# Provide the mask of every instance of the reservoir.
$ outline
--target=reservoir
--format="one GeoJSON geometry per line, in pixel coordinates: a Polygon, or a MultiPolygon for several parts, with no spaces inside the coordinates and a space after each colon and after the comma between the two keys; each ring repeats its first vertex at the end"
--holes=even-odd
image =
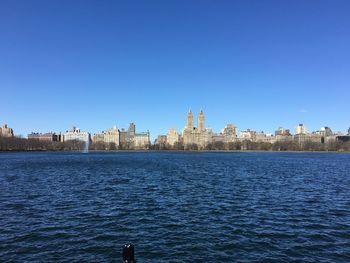
{"type": "Polygon", "coordinates": [[[85,154],[60,152],[56,153],[0,153],[0,262],[31,262],[121,262],[122,246],[129,241],[135,244],[136,262],[350,262],[350,154],[332,153],[277,153],[225,152],[221,153],[207,152],[97,152],[85,154]]]}

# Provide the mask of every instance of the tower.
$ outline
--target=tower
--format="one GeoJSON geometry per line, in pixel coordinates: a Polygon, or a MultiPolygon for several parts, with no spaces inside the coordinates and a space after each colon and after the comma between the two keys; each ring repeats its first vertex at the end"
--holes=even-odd
{"type": "Polygon", "coordinates": [[[132,136],[135,135],[136,129],[136,128],[134,123],[130,123],[128,130],[128,134],[132,136]]]}
{"type": "Polygon", "coordinates": [[[306,128],[303,124],[299,124],[296,129],[296,134],[306,134],[308,133],[306,128]]]}
{"type": "Polygon", "coordinates": [[[205,130],[205,117],[203,111],[201,110],[198,115],[198,128],[199,132],[201,132],[205,130]]]}
{"type": "Polygon", "coordinates": [[[186,124],[186,129],[188,129],[193,130],[194,124],[193,119],[193,115],[191,110],[190,109],[187,115],[186,124]]]}

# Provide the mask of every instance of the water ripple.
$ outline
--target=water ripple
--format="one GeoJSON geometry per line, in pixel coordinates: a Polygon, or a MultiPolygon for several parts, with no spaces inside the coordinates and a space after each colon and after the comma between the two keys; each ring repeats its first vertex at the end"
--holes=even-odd
{"type": "Polygon", "coordinates": [[[122,245],[129,241],[135,243],[138,262],[350,262],[350,154],[254,153],[104,153],[82,154],[60,153],[6,153],[0,155],[0,261],[57,262],[120,262],[122,245]]]}

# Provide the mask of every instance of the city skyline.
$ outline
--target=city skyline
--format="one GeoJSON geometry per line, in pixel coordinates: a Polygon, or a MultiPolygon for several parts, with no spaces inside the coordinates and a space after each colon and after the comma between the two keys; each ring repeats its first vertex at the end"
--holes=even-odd
{"type": "Polygon", "coordinates": [[[320,151],[329,150],[336,150],[343,151],[349,148],[350,134],[350,128],[345,132],[334,132],[330,126],[324,126],[317,130],[313,131],[309,130],[304,124],[297,124],[295,131],[281,126],[275,129],[275,133],[269,133],[259,130],[246,129],[238,132],[237,126],[233,123],[228,122],[220,131],[215,131],[206,125],[206,115],[202,109],[196,115],[190,109],[187,113],[183,129],[179,132],[175,127],[169,127],[166,134],[156,134],[151,137],[149,130],[145,131],[136,130],[136,123],[130,123],[127,129],[114,126],[97,133],[82,130],[78,127],[74,126],[64,133],[48,132],[43,133],[35,132],[28,134],[27,139],[19,138],[14,132],[12,128],[5,124],[0,129],[0,137],[2,140],[2,144],[1,148],[8,149],[37,149],[66,150],[82,150],[82,145],[84,153],[90,150],[265,150],[316,150],[320,151]]]}
{"type": "Polygon", "coordinates": [[[183,112],[190,108],[197,110],[204,109],[208,113],[207,122],[213,130],[218,131],[228,122],[234,122],[240,130],[248,128],[270,132],[280,126],[293,130],[298,123],[305,123],[309,130],[316,130],[323,126],[330,126],[335,131],[347,131],[350,111],[348,106],[350,73],[350,19],[348,12],[350,5],[348,1],[327,2],[313,1],[294,3],[276,1],[228,2],[213,3],[209,1],[163,2],[159,1],[134,3],[106,1],[104,5],[88,1],[62,1],[58,3],[43,1],[28,2],[22,1],[1,1],[0,6],[0,38],[6,41],[0,41],[0,84],[2,103],[0,114],[0,123],[7,123],[19,134],[25,135],[33,131],[47,132],[47,127],[54,131],[64,131],[75,125],[94,134],[115,124],[119,127],[127,127],[130,121],[136,123],[141,131],[150,129],[151,135],[166,134],[168,127],[176,127],[179,131],[183,126],[183,112]]]}
{"type": "MultiPolygon", "coordinates": [[[[257,128],[253,125],[246,127],[239,127],[236,122],[232,121],[227,121],[223,123],[219,129],[213,129],[211,125],[205,120],[205,128],[212,130],[212,132],[219,134],[226,124],[234,124],[238,134],[247,130],[259,132],[263,132],[265,134],[274,134],[277,129],[282,128],[290,130],[292,134],[296,134],[300,124],[303,124],[307,130],[308,133],[316,132],[325,127],[331,127],[334,133],[347,134],[350,129],[349,125],[343,130],[338,130],[334,129],[329,125],[322,125],[315,129],[310,128],[307,123],[300,122],[294,125],[289,125],[285,126],[279,125],[266,130],[261,129],[257,128]]],[[[118,125],[117,122],[110,122],[109,126],[97,128],[93,131],[83,128],[80,126],[75,124],[65,128],[57,129],[59,130],[50,129],[50,127],[47,127],[42,130],[34,128],[28,128],[29,132],[26,134],[22,134],[18,132],[14,132],[15,136],[25,137],[29,134],[43,134],[48,133],[63,134],[67,132],[71,129],[79,128],[92,135],[101,133],[112,127],[119,129],[120,131],[129,129],[127,127],[131,124],[138,124],[132,121],[125,125],[118,125]]],[[[170,130],[168,129],[173,129],[182,135],[183,130],[186,129],[187,121],[183,121],[183,127],[178,127],[172,126],[163,128],[164,132],[162,133],[152,133],[152,127],[147,127],[140,130],[147,130],[150,134],[150,138],[152,142],[161,134],[165,134],[170,130]]],[[[194,116],[192,122],[194,128],[196,123],[200,123],[196,116],[194,116]]],[[[198,112],[199,115],[204,112],[202,108],[198,112]]],[[[192,108],[188,108],[187,115],[190,111],[192,114],[192,108]]],[[[8,122],[2,122],[1,125],[8,125],[8,122]]],[[[9,125],[15,130],[16,125],[9,125]]],[[[207,118],[206,114],[205,119],[207,118]]]]}
{"type": "MultiPolygon", "coordinates": [[[[214,130],[211,125],[206,122],[207,116],[202,108],[197,112],[198,116],[190,107],[186,114],[186,118],[184,118],[182,127],[177,127],[173,126],[164,128],[165,132],[163,133],[151,134],[151,127],[146,128],[145,131],[150,134],[150,138],[152,142],[160,135],[165,134],[170,130],[173,130],[177,132],[182,135],[186,133],[186,129],[192,130],[197,129],[200,131],[204,131],[209,129],[213,134],[220,134],[222,130],[227,126],[224,125],[234,125],[235,129],[235,133],[238,135],[247,131],[252,131],[269,135],[274,135],[277,130],[282,128],[282,129],[290,131],[291,134],[305,133],[310,134],[319,131],[324,128],[332,128],[331,126],[327,125],[320,126],[316,129],[310,129],[308,125],[304,123],[299,123],[293,126],[284,126],[280,125],[275,127],[271,127],[269,130],[257,129],[252,128],[252,126],[249,127],[239,128],[236,123],[237,122],[227,121],[223,124],[220,129],[214,130]]],[[[63,134],[71,131],[77,129],[90,134],[90,135],[94,135],[103,133],[111,129],[117,129],[122,132],[130,129],[130,125],[134,127],[138,124],[134,122],[129,122],[128,125],[122,126],[114,124],[111,124],[107,127],[101,127],[95,132],[82,128],[77,125],[73,125],[65,129],[55,130],[51,129],[48,127],[44,130],[33,129],[28,133],[26,135],[20,134],[17,132],[13,132],[14,136],[26,137],[30,134],[63,134]]],[[[342,134],[346,135],[350,133],[350,125],[347,129],[341,130],[333,130],[332,132],[335,134],[342,134]]],[[[3,127],[9,127],[7,122],[2,123],[3,127]]],[[[10,125],[10,129],[12,130],[13,126],[10,125]]]]}

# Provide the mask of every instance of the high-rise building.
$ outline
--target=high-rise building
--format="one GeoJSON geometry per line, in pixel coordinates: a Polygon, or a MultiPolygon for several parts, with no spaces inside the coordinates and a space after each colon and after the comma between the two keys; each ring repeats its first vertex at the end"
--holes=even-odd
{"type": "MultiPolygon", "coordinates": [[[[126,133],[126,140],[125,147],[129,149],[146,149],[149,147],[150,143],[150,135],[149,131],[145,132],[140,132],[136,133],[136,126],[134,123],[130,123],[128,130],[126,133]]],[[[124,136],[124,134],[121,135],[124,136]]]]}
{"type": "Polygon", "coordinates": [[[134,123],[130,123],[128,130],[128,134],[131,136],[133,136],[134,135],[136,131],[136,127],[134,123]]]}
{"type": "Polygon", "coordinates": [[[201,110],[199,114],[197,119],[198,121],[198,128],[194,127],[192,110],[190,110],[187,115],[185,128],[183,130],[183,141],[185,148],[189,146],[194,144],[198,146],[198,147],[202,149],[206,147],[211,141],[212,137],[212,133],[211,129],[206,129],[205,126],[205,116],[203,111],[201,110]]]}
{"type": "Polygon", "coordinates": [[[192,130],[194,127],[194,122],[193,115],[191,110],[190,109],[187,115],[186,122],[186,129],[192,130]]]}
{"type": "Polygon", "coordinates": [[[150,145],[150,134],[148,130],[147,132],[143,132],[135,133],[133,144],[134,149],[148,149],[150,145]]]}
{"type": "Polygon", "coordinates": [[[115,126],[112,127],[114,128],[111,128],[105,131],[105,143],[113,143],[117,146],[119,146],[119,139],[120,141],[119,135],[119,131],[117,127],[115,126]]]}
{"type": "Polygon", "coordinates": [[[179,133],[174,128],[170,128],[168,131],[167,136],[167,143],[172,146],[176,145],[174,144],[177,143],[178,143],[180,139],[179,137],[179,133]]]}
{"type": "Polygon", "coordinates": [[[305,124],[299,124],[296,128],[296,132],[297,136],[299,134],[308,134],[308,132],[305,126],[303,125],[305,124]]]}
{"type": "Polygon", "coordinates": [[[198,126],[198,131],[201,132],[205,131],[205,116],[202,110],[201,110],[198,115],[198,120],[197,118],[198,126]]]}
{"type": "Polygon", "coordinates": [[[125,148],[127,147],[127,130],[126,132],[124,128],[123,127],[119,134],[120,140],[120,142],[119,142],[122,147],[125,148]]]}
{"type": "Polygon", "coordinates": [[[13,129],[8,127],[7,124],[5,124],[1,127],[0,128],[0,136],[5,137],[12,137],[14,136],[13,129]]]}

